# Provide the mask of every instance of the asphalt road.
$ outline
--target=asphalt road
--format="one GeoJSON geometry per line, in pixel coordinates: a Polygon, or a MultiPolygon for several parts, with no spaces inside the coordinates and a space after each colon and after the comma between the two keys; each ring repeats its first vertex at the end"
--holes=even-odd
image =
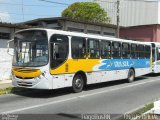
{"type": "MultiPolygon", "coordinates": [[[[65,89],[51,90],[40,90],[33,92],[14,94],[4,95],[0,96],[0,113],[4,114],[8,113],[9,114],[22,114],[23,118],[30,119],[29,117],[39,117],[36,119],[47,119],[43,117],[49,116],[58,120],[66,119],[67,120],[84,118],[87,116],[82,116],[82,114],[93,114],[97,113],[102,114],[117,114],[114,116],[118,116],[134,110],[135,109],[147,103],[154,101],[160,97],[160,75],[148,75],[141,77],[137,78],[135,82],[131,83],[126,83],[125,80],[109,82],[93,85],[87,86],[83,92],[79,93],[72,93],[70,89],[66,88],[65,89]]],[[[30,89],[27,90],[30,91],[30,89]]]]}

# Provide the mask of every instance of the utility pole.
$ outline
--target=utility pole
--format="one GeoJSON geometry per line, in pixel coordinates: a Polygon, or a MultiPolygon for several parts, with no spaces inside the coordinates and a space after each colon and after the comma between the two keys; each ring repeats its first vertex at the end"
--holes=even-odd
{"type": "Polygon", "coordinates": [[[120,2],[121,1],[117,0],[117,38],[119,38],[119,32],[120,26],[119,28],[120,16],[119,18],[120,12],[120,2]]]}
{"type": "Polygon", "coordinates": [[[21,1],[22,3],[22,9],[23,21],[24,23],[24,1],[23,0],[21,1]]]}

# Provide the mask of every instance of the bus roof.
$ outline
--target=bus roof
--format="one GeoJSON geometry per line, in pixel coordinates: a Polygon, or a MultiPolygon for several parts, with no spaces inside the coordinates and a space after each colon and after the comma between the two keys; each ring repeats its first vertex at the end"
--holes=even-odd
{"type": "Polygon", "coordinates": [[[76,36],[93,38],[104,40],[107,39],[108,40],[122,42],[126,42],[138,44],[142,44],[151,45],[151,42],[145,42],[139,41],[129,40],[117,38],[106,36],[104,36],[96,34],[95,36],[95,34],[91,35],[93,34],[88,34],[76,32],[65,31],[61,30],[50,29],[42,28],[28,28],[30,29],[25,29],[17,31],[16,32],[16,33],[24,31],[33,30],[45,30],[50,34],[61,34],[71,36],[76,36]]]}

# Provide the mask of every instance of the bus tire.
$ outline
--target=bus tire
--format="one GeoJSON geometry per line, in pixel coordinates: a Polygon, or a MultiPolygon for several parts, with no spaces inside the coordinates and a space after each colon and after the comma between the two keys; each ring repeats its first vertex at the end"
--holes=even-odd
{"type": "Polygon", "coordinates": [[[73,92],[77,93],[82,91],[84,86],[84,80],[82,75],[80,74],[76,74],[73,79],[72,84],[72,86],[73,92]]]}
{"type": "Polygon", "coordinates": [[[127,81],[130,83],[134,81],[135,77],[135,73],[133,69],[129,69],[127,81]]]}

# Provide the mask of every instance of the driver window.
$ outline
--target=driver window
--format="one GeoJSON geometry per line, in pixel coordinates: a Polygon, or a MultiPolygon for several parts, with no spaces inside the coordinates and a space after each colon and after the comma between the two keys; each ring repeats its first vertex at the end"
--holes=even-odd
{"type": "Polygon", "coordinates": [[[68,49],[69,51],[68,46],[69,46],[68,43],[69,45],[68,40],[68,36],[62,35],[56,35],[58,34],[54,35],[51,37],[50,43],[51,63],[51,68],[55,68],[62,64],[67,58],[68,56],[68,49]]]}

